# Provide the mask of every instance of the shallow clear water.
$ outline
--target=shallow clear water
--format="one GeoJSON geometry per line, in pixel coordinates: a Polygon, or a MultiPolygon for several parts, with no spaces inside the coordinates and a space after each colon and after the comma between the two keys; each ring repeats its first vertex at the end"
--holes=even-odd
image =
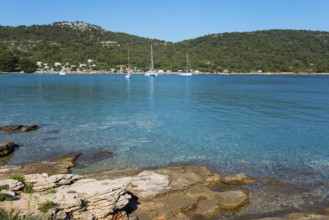
{"type": "Polygon", "coordinates": [[[249,166],[260,167],[281,166],[303,169],[307,168],[327,177],[327,171],[329,167],[329,76],[293,76],[245,75],[194,75],[190,77],[167,75],[152,78],[135,74],[131,80],[125,79],[123,75],[29,75],[1,74],[0,79],[0,126],[11,124],[37,124],[42,126],[38,131],[28,133],[0,134],[0,141],[12,141],[25,145],[18,149],[10,160],[8,164],[22,164],[33,161],[40,160],[74,151],[80,151],[95,147],[110,149],[114,154],[112,158],[88,165],[84,171],[114,168],[163,166],[173,163],[187,163],[208,165],[217,168],[224,167],[228,170],[252,169],[249,166]]]}

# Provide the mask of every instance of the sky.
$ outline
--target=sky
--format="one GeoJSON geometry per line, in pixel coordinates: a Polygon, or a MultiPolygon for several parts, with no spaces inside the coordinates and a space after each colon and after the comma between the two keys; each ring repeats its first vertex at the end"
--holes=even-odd
{"type": "Polygon", "coordinates": [[[50,24],[57,21],[82,21],[100,26],[107,31],[122,32],[138,36],[174,42],[191,39],[209,34],[214,34],[228,32],[241,32],[274,29],[285,29],[329,31],[329,0],[87,0],[0,0],[0,25],[7,26],[50,24]]]}

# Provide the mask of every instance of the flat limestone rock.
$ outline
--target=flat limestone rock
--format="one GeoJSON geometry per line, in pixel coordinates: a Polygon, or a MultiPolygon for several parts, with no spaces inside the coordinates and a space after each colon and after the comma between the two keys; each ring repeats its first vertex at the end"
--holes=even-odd
{"type": "Polygon", "coordinates": [[[206,167],[202,166],[195,166],[175,165],[177,166],[173,166],[162,168],[155,170],[157,173],[169,176],[171,182],[170,184],[172,188],[172,190],[178,190],[183,189],[196,184],[210,185],[215,184],[220,182],[220,175],[210,170],[206,167]]]}
{"type": "Polygon", "coordinates": [[[127,188],[127,190],[131,192],[139,198],[143,200],[151,199],[170,190],[171,189],[170,184],[170,180],[168,176],[156,173],[157,172],[149,171],[144,171],[133,177],[132,178],[127,188]]]}
{"type": "Polygon", "coordinates": [[[44,184],[67,183],[63,179],[75,179],[69,176],[73,174],[49,176],[45,174],[34,174],[26,177],[27,181],[32,181],[34,184],[34,192],[30,194],[21,193],[21,198],[18,200],[7,202],[1,202],[1,207],[9,211],[13,208],[19,209],[22,214],[30,212],[32,203],[35,210],[32,211],[36,214],[41,214],[38,208],[43,204],[50,201],[56,204],[56,207],[49,210],[48,212],[53,213],[55,219],[67,219],[68,215],[72,216],[76,219],[86,219],[86,215],[90,217],[89,219],[103,219],[126,206],[129,202],[131,195],[125,190],[125,186],[120,182],[127,182],[123,180],[108,180],[82,179],[68,185],[62,185],[49,192],[36,192],[36,189],[42,187],[37,180],[43,181],[44,184]],[[69,177],[71,178],[64,178],[64,176],[69,177]],[[49,183],[50,178],[52,182],[49,183]]]}
{"type": "Polygon", "coordinates": [[[191,197],[195,198],[199,200],[201,199],[214,200],[216,199],[214,191],[211,190],[207,187],[203,185],[199,184],[195,185],[194,185],[188,188],[187,192],[186,190],[186,195],[190,196],[191,197]]]}
{"type": "Polygon", "coordinates": [[[41,174],[35,174],[25,175],[24,178],[26,183],[33,184],[33,190],[37,192],[44,191],[48,189],[49,189],[63,185],[67,185],[72,183],[81,178],[82,177],[78,175],[68,174],[60,174],[49,176],[45,173],[41,174]]]}
{"type": "Polygon", "coordinates": [[[229,190],[231,191],[220,192],[216,192],[215,195],[219,203],[219,207],[223,209],[237,209],[243,206],[248,203],[249,199],[248,195],[242,191],[240,190],[229,190]]]}
{"type": "MultiPolygon", "coordinates": [[[[145,173],[145,176],[154,173],[168,177],[169,181],[169,187],[167,187],[167,182],[160,188],[164,191],[157,191],[157,193],[148,199],[143,198],[141,201],[138,194],[130,189],[128,190],[138,197],[141,203],[135,213],[140,219],[191,219],[193,216],[193,219],[213,217],[220,213],[219,202],[217,201],[215,192],[209,189],[207,185],[216,183],[220,183],[220,175],[210,171],[207,167],[177,165],[153,170],[145,173]]],[[[148,181],[148,178],[140,178],[146,184],[152,184],[152,181],[148,181]]]]}
{"type": "Polygon", "coordinates": [[[220,211],[220,210],[218,207],[218,201],[216,200],[210,200],[206,199],[208,200],[202,200],[197,203],[196,209],[192,212],[193,218],[194,219],[196,219],[200,217],[204,218],[208,218],[217,215],[219,215],[220,211]]]}
{"type": "MultiPolygon", "coordinates": [[[[64,186],[61,188],[59,190],[65,193],[76,193],[78,197],[87,203],[86,210],[93,214],[97,218],[103,218],[116,211],[121,209],[126,206],[129,202],[131,195],[126,192],[125,186],[121,182],[121,180],[118,181],[114,180],[104,180],[86,179],[82,179],[77,181],[73,184],[68,186],[64,186]]],[[[77,213],[73,215],[78,215],[77,213]]]]}

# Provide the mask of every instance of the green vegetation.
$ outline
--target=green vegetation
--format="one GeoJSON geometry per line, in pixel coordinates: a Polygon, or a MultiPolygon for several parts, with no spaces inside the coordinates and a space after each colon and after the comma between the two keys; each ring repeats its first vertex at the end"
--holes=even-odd
{"type": "Polygon", "coordinates": [[[68,64],[78,68],[80,64],[88,64],[87,59],[92,59],[96,66],[81,67],[90,70],[109,70],[127,66],[127,52],[129,47],[130,55],[130,64],[138,69],[145,70],[149,69],[150,63],[150,44],[153,43],[154,57],[154,68],[159,69],[176,71],[185,69],[186,63],[186,52],[189,52],[192,69],[209,72],[255,72],[259,70],[270,72],[329,72],[329,32],[294,30],[272,30],[251,32],[214,34],[180,42],[174,43],[153,39],[144,38],[122,33],[117,33],[104,30],[97,26],[79,22],[71,23],[60,22],[50,25],[41,25],[10,27],[6,26],[0,26],[0,72],[11,72],[15,71],[34,72],[37,60],[48,64],[50,68],[54,66],[54,62],[59,62],[63,65],[68,64]]]}
{"type": "Polygon", "coordinates": [[[23,192],[31,194],[33,191],[33,184],[31,184],[25,183],[25,179],[23,175],[19,174],[14,174],[10,176],[10,178],[18,181],[23,183],[24,185],[23,192]]]}
{"type": "Polygon", "coordinates": [[[18,212],[16,212],[13,210],[10,212],[9,213],[4,210],[1,207],[0,210],[0,219],[5,220],[20,220],[19,215],[18,217],[18,212]]]}
{"type": "Polygon", "coordinates": [[[10,176],[11,179],[16,180],[20,182],[23,182],[24,184],[25,179],[23,175],[19,174],[14,174],[10,176]]]}
{"type": "Polygon", "coordinates": [[[6,212],[4,209],[0,208],[0,219],[3,220],[40,220],[43,218],[41,217],[34,216],[30,214],[28,214],[25,216],[19,216],[19,212],[14,210],[9,211],[11,212],[6,212]]]}
{"type": "Polygon", "coordinates": [[[0,201],[12,201],[12,198],[1,193],[0,194],[0,201]]]}
{"type": "Polygon", "coordinates": [[[23,192],[26,193],[31,194],[33,191],[33,184],[28,184],[24,183],[24,185],[23,192]]]}
{"type": "Polygon", "coordinates": [[[57,204],[51,201],[48,201],[48,200],[44,202],[40,205],[39,210],[44,213],[45,213],[49,210],[53,208],[57,207],[57,204]]]}
{"type": "Polygon", "coordinates": [[[3,190],[8,190],[9,189],[9,185],[0,185],[0,191],[3,190]]]}
{"type": "Polygon", "coordinates": [[[58,191],[54,188],[50,189],[49,189],[45,191],[44,190],[44,194],[54,194],[58,191]]]}

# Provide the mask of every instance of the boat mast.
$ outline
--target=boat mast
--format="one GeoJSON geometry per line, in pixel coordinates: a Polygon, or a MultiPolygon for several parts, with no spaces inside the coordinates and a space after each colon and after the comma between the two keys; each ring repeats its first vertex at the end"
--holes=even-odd
{"type": "Polygon", "coordinates": [[[153,48],[151,43],[151,70],[152,72],[154,67],[153,60],[153,48]]]}
{"type": "Polygon", "coordinates": [[[188,51],[187,54],[187,74],[189,71],[189,64],[188,51]]]}

